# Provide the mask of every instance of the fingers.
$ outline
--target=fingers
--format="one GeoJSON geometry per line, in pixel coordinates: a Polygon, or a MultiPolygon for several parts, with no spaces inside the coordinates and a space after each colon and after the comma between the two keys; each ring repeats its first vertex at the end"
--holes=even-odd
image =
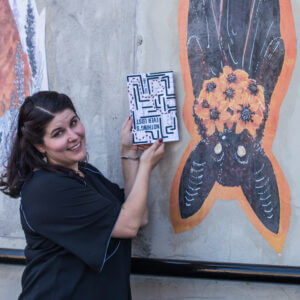
{"type": "Polygon", "coordinates": [[[151,145],[150,144],[147,144],[143,145],[138,145],[138,150],[142,151],[142,152],[148,149],[151,145]]]}
{"type": "Polygon", "coordinates": [[[125,121],[122,126],[122,130],[129,131],[131,130],[132,126],[132,122],[133,122],[130,116],[125,120],[125,121]]]}
{"type": "Polygon", "coordinates": [[[146,151],[144,151],[140,158],[140,164],[142,164],[142,165],[150,168],[150,170],[153,170],[159,161],[163,158],[164,152],[164,144],[162,141],[162,139],[158,139],[160,140],[155,141],[155,143],[150,146],[146,151]]]}
{"type": "Polygon", "coordinates": [[[161,142],[157,150],[155,151],[159,154],[162,155],[164,152],[165,148],[165,144],[162,142],[161,142]]]}
{"type": "Polygon", "coordinates": [[[155,143],[150,147],[155,151],[159,148],[162,143],[163,145],[162,138],[159,139],[155,141],[155,143]]]}

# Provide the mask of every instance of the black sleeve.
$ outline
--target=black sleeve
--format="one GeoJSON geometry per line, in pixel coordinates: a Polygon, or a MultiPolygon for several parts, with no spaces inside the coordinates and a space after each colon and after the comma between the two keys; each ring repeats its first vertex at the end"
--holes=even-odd
{"type": "Polygon", "coordinates": [[[51,174],[52,175],[40,176],[34,183],[23,189],[22,196],[22,207],[28,222],[35,231],[71,252],[82,260],[94,270],[101,271],[107,258],[107,251],[110,241],[112,232],[120,211],[121,204],[102,196],[93,189],[87,186],[80,180],[63,175],[51,174]]]}
{"type": "Polygon", "coordinates": [[[89,172],[91,172],[98,175],[101,181],[110,191],[113,195],[119,199],[121,203],[123,203],[125,202],[125,198],[124,189],[119,187],[118,185],[114,183],[109,180],[95,167],[88,163],[82,168],[89,172]]]}
{"type": "Polygon", "coordinates": [[[124,203],[125,201],[125,196],[124,189],[119,187],[118,184],[112,182],[105,177],[101,174],[100,176],[102,176],[102,181],[105,183],[108,188],[114,195],[116,197],[120,200],[121,203],[124,203]]]}

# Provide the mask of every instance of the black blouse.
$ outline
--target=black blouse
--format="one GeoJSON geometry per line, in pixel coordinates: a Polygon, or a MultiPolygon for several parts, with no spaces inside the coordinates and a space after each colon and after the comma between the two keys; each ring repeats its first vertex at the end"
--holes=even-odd
{"type": "Polygon", "coordinates": [[[26,182],[22,189],[20,210],[21,216],[21,222],[27,242],[25,253],[27,264],[22,279],[22,292],[19,299],[56,300],[64,299],[77,300],[110,299],[114,300],[131,299],[129,277],[130,272],[131,240],[110,238],[120,211],[124,196],[123,190],[108,180],[94,167],[88,165],[81,171],[85,171],[85,178],[76,178],[63,174],[58,174],[42,170],[36,171],[31,179],[26,182]]]}

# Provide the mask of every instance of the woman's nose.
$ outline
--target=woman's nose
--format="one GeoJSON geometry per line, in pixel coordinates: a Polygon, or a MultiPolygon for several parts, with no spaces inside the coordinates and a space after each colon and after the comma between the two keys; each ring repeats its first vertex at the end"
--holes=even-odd
{"type": "Polygon", "coordinates": [[[77,139],[78,137],[77,133],[75,132],[71,129],[69,129],[68,132],[68,141],[71,142],[77,139]]]}

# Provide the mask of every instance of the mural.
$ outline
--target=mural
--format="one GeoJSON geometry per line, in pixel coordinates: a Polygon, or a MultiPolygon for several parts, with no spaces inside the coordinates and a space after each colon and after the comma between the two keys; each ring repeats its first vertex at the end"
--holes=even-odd
{"type": "Polygon", "coordinates": [[[170,206],[172,223],[176,234],[188,230],[196,226],[205,218],[216,199],[232,200],[236,199],[253,225],[275,250],[281,253],[289,226],[290,210],[290,194],[287,182],[271,150],[272,142],[274,138],[278,121],[280,106],[286,93],[294,65],[296,53],[295,44],[295,32],[290,1],[258,0],[239,1],[235,0],[181,0],[179,11],[179,27],[181,51],[181,63],[186,95],[183,112],[184,122],[192,138],[181,160],[173,181],[170,206]]]}
{"type": "Polygon", "coordinates": [[[18,114],[18,108],[23,102],[26,96],[38,91],[48,89],[48,84],[45,49],[45,10],[39,16],[34,0],[16,1],[18,0],[0,0],[0,7],[0,85],[1,89],[0,98],[0,172],[2,173],[9,154],[11,142],[14,132],[16,118],[18,114]]]}

